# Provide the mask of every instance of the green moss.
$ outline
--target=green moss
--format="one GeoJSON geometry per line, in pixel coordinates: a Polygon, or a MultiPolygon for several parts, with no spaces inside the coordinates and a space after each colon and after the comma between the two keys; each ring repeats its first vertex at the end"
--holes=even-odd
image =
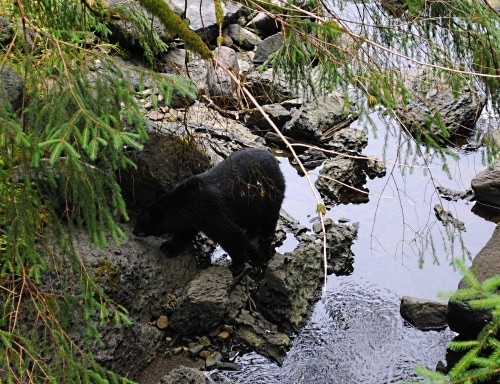
{"type": "Polygon", "coordinates": [[[188,27],[182,19],[162,0],[138,0],[141,5],[149,12],[159,18],[160,21],[168,33],[172,35],[177,35],[184,40],[186,48],[198,54],[204,59],[212,59],[212,53],[200,37],[188,27]]]}
{"type": "Polygon", "coordinates": [[[113,293],[117,293],[120,288],[121,277],[122,271],[118,266],[111,264],[106,258],[101,258],[99,261],[99,265],[95,269],[95,282],[101,285],[103,289],[108,290],[113,293]]]}

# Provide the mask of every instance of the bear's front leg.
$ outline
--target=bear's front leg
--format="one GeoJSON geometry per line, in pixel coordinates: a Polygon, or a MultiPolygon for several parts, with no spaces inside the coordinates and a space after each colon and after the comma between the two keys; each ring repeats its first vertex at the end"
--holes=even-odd
{"type": "Polygon", "coordinates": [[[177,256],[181,251],[185,249],[188,244],[195,238],[196,232],[186,231],[184,232],[174,233],[171,239],[166,241],[161,244],[160,249],[168,258],[172,258],[177,256]]]}

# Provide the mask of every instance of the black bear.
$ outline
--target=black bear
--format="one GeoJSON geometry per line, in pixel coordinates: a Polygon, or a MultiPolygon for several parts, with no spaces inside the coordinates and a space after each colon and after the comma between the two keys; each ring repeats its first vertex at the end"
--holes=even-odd
{"type": "Polygon", "coordinates": [[[232,272],[236,275],[243,270],[245,261],[249,261],[259,266],[267,262],[274,251],[271,247],[282,202],[284,197],[285,181],[277,159],[265,149],[248,148],[237,151],[209,171],[191,177],[169,192],[164,192],[140,214],[133,232],[137,236],[159,236],[167,233],[172,235],[172,239],[162,244],[162,250],[168,254],[176,254],[190,242],[200,230],[210,238],[219,243],[232,259],[232,272]],[[250,240],[258,237],[259,241],[256,248],[250,244],[250,240]]]}

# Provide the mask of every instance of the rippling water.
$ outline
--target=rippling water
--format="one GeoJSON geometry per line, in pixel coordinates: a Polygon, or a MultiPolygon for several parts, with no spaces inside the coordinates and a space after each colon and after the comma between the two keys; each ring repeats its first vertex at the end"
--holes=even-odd
{"type": "Polygon", "coordinates": [[[296,339],[281,368],[256,354],[248,354],[237,360],[244,368],[239,372],[218,372],[211,377],[217,383],[261,383],[270,384],[279,383],[354,384],[358,383],[369,384],[394,383],[400,380],[411,380],[416,378],[413,368],[417,364],[434,369],[438,361],[444,359],[447,343],[454,336],[450,330],[439,332],[432,331],[424,332],[405,325],[399,314],[399,296],[387,290],[380,290],[376,285],[360,282],[353,282],[346,278],[341,278],[331,282],[326,295],[316,306],[312,316],[296,339]]]}

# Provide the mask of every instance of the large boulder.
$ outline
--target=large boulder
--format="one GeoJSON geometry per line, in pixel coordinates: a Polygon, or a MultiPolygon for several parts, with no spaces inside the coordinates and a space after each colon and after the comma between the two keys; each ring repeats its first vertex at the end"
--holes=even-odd
{"type": "Polygon", "coordinates": [[[221,323],[225,318],[228,311],[229,299],[229,291],[233,278],[231,273],[228,268],[221,266],[212,266],[202,271],[195,279],[190,282],[184,294],[179,300],[177,307],[170,318],[170,327],[180,334],[198,334],[209,333],[221,323]]]}
{"type": "Polygon", "coordinates": [[[447,137],[451,135],[460,135],[469,136],[473,131],[477,120],[486,103],[486,98],[472,83],[458,93],[444,80],[421,73],[416,74],[408,73],[408,84],[412,97],[408,104],[396,111],[399,118],[404,125],[408,127],[410,131],[417,135],[425,135],[429,132],[436,136],[447,137]],[[431,117],[440,117],[446,133],[431,117]]]}
{"type": "MultiPolygon", "coordinates": [[[[475,339],[484,326],[492,319],[492,315],[489,311],[483,310],[472,309],[467,302],[457,301],[452,297],[448,303],[447,318],[450,328],[454,331],[460,334],[461,337],[468,339],[475,339]]],[[[470,268],[480,282],[499,274],[500,274],[500,224],[498,224],[491,238],[488,242],[475,258],[470,268]]],[[[458,288],[463,288],[467,287],[466,281],[463,279],[459,284],[458,288]]]]}
{"type": "Polygon", "coordinates": [[[478,202],[484,206],[500,207],[500,158],[494,162],[493,167],[478,173],[471,182],[471,186],[478,202]]]}
{"type": "Polygon", "coordinates": [[[437,330],[444,329],[447,325],[446,315],[447,307],[446,303],[427,300],[406,296],[401,298],[400,310],[401,316],[408,322],[420,330],[437,330]]]}

